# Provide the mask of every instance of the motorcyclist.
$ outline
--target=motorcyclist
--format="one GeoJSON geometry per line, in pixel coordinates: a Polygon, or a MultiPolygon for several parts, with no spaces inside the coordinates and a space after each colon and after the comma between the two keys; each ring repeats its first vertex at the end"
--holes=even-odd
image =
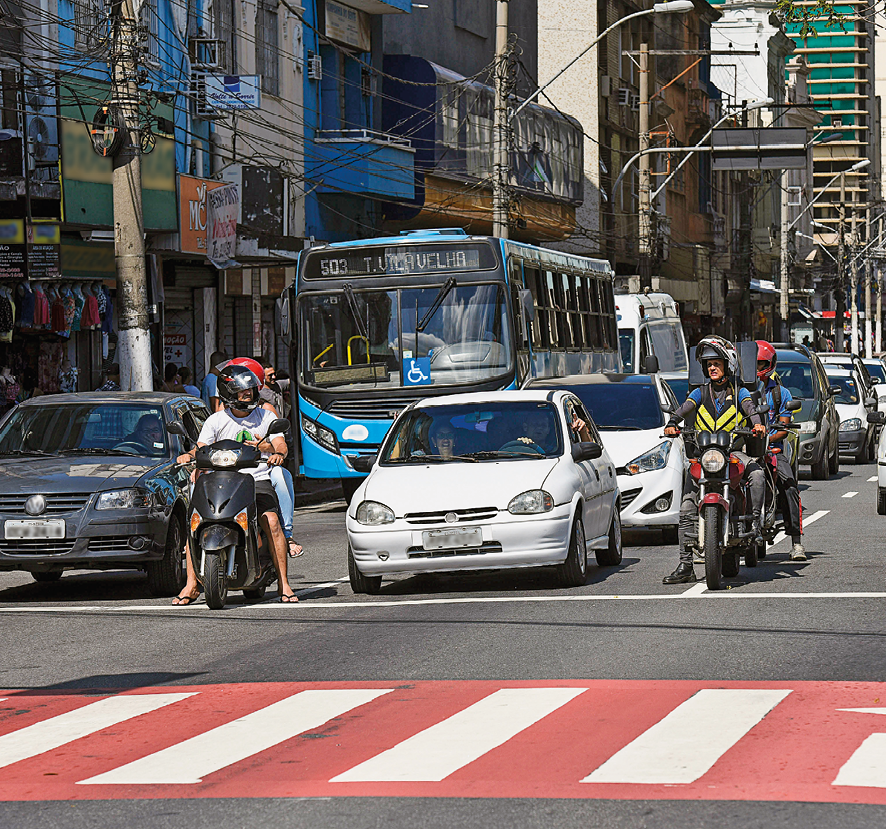
{"type": "MultiPolygon", "coordinates": [[[[735,388],[734,379],[738,366],[737,351],[732,343],[716,335],[710,335],[700,341],[696,350],[696,358],[709,382],[691,391],[686,400],[672,415],[664,431],[667,436],[679,436],[678,423],[694,414],[694,427],[696,431],[732,431],[738,428],[744,428],[746,420],[750,421],[755,436],[765,436],[765,427],[748,390],[742,387],[735,388]]],[[[687,472],[685,476],[679,523],[680,547],[680,560],[676,569],[662,580],[664,584],[692,583],[696,581],[692,558],[692,536],[696,536],[699,482],[687,472]]],[[[765,478],[762,468],[754,459],[739,451],[732,452],[745,466],[744,474],[750,485],[754,535],[762,542],[762,529],[760,521],[765,494],[765,478]]]]}
{"type": "Polygon", "coordinates": [[[768,422],[770,437],[770,448],[782,450],[776,454],[776,481],[781,509],[784,519],[785,531],[792,539],[791,561],[807,561],[802,539],[802,511],[799,491],[789,457],[785,452],[784,438],[789,434],[785,429],[778,429],[779,425],[792,423],[792,416],[785,406],[792,400],[791,392],[779,382],[774,373],[777,366],[777,356],[775,348],[767,341],[757,339],[757,375],[764,391],[769,405],[768,422]]]}
{"type": "MultiPolygon", "coordinates": [[[[267,463],[255,468],[248,468],[240,471],[255,478],[256,505],[260,523],[271,543],[271,555],[278,579],[278,590],[281,602],[288,603],[298,601],[288,581],[287,570],[287,544],[282,530],[277,498],[270,480],[270,467],[282,464],[288,451],[283,434],[268,434],[269,425],[276,419],[274,414],[260,407],[260,380],[249,368],[228,363],[220,371],[218,377],[218,396],[225,408],[209,416],[203,425],[195,449],[178,457],[178,463],[189,463],[196,455],[196,449],[224,439],[231,439],[243,442],[270,442],[273,452],[266,456],[267,463]]],[[[187,555],[187,584],[178,598],[178,604],[190,604],[198,590],[196,575],[193,571],[191,556],[187,555]]]]}

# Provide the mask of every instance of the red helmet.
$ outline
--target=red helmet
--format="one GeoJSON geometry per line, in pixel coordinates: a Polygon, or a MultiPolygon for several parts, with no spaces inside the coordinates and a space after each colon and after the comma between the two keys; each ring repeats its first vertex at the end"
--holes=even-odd
{"type": "Polygon", "coordinates": [[[775,348],[767,341],[761,340],[757,340],[757,362],[764,361],[767,363],[766,367],[757,371],[758,379],[764,383],[768,382],[777,365],[777,354],[775,348]]]}
{"type": "Polygon", "coordinates": [[[224,365],[235,365],[242,366],[250,370],[258,378],[260,386],[264,386],[264,369],[259,362],[251,358],[242,358],[234,358],[224,365]]]}

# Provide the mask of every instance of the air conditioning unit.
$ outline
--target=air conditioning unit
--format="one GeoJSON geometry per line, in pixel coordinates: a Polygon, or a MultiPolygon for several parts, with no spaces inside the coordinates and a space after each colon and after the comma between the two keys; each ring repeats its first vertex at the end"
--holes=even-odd
{"type": "Polygon", "coordinates": [[[318,81],[322,80],[323,71],[322,70],[322,60],[321,55],[309,52],[307,60],[307,77],[312,80],[318,81]]]}
{"type": "Polygon", "coordinates": [[[630,99],[630,107],[632,111],[639,111],[640,98],[639,94],[633,93],[630,99]]]}
{"type": "Polygon", "coordinates": [[[610,75],[602,75],[600,78],[600,83],[599,88],[601,97],[607,98],[611,96],[612,90],[612,80],[610,75]]]}
{"type": "Polygon", "coordinates": [[[207,100],[206,89],[205,73],[199,72],[195,72],[191,74],[190,87],[190,94],[195,103],[196,116],[203,119],[213,119],[222,118],[224,113],[215,110],[207,100]]]}
{"type": "Polygon", "coordinates": [[[628,88],[619,88],[618,91],[618,104],[621,106],[627,106],[630,104],[631,94],[631,90],[628,88]]]}

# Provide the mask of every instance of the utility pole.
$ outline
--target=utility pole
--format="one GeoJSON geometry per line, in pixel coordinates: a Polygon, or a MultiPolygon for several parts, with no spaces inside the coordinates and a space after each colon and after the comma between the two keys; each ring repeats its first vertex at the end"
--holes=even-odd
{"type": "Polygon", "coordinates": [[[494,153],[493,197],[493,236],[508,238],[509,223],[508,188],[509,167],[508,148],[508,119],[507,96],[508,72],[508,0],[496,0],[496,42],[494,79],[495,83],[495,102],[493,131],[494,153]]]}
{"type": "Polygon", "coordinates": [[[140,42],[134,0],[117,0],[112,4],[113,24],[113,38],[110,58],[113,84],[113,108],[123,135],[123,147],[113,159],[113,199],[116,273],[117,279],[118,359],[120,366],[120,383],[123,390],[150,391],[153,387],[150,347],[141,180],[138,70],[140,42]]]}
{"type": "Polygon", "coordinates": [[[880,257],[880,249],[883,244],[884,220],[881,214],[879,221],[879,231],[877,239],[877,258],[874,259],[876,270],[876,318],[875,341],[875,350],[876,354],[880,354],[882,350],[882,260],[880,257]]]}
{"type": "Polygon", "coordinates": [[[854,353],[858,350],[859,334],[857,299],[858,278],[857,267],[857,261],[855,255],[858,246],[857,233],[857,212],[855,207],[856,191],[853,189],[852,198],[851,232],[850,241],[850,289],[851,335],[852,339],[850,352],[854,353]]]}
{"type": "MultiPolygon", "coordinates": [[[[865,294],[864,298],[865,306],[865,342],[862,357],[871,358],[872,334],[871,281],[871,264],[872,260],[869,255],[864,267],[864,286],[865,294]]],[[[868,204],[865,211],[866,234],[865,239],[866,244],[871,240],[871,221],[870,204],[868,204]]]]}
{"type": "Polygon", "coordinates": [[[840,176],[840,193],[838,235],[837,276],[835,322],[835,351],[844,352],[845,287],[845,206],[845,171],[840,176]]]}
{"type": "Polygon", "coordinates": [[[650,145],[650,124],[651,92],[649,58],[649,43],[642,43],[640,47],[639,63],[639,149],[641,154],[638,162],[639,182],[638,190],[639,204],[639,281],[641,290],[651,287],[652,221],[651,200],[651,156],[647,151],[650,145]]]}
{"type": "Polygon", "coordinates": [[[788,238],[790,233],[790,213],[788,193],[790,180],[789,172],[786,168],[782,173],[781,191],[780,272],[779,297],[779,314],[781,322],[781,332],[780,337],[783,342],[790,342],[790,302],[789,298],[790,280],[790,247],[788,238]]]}

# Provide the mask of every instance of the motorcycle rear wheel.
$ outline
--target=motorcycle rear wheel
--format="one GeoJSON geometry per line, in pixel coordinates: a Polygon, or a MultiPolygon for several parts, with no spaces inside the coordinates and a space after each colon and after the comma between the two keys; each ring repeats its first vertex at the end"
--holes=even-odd
{"type": "Polygon", "coordinates": [[[704,534],[703,542],[705,557],[705,570],[707,589],[712,590],[721,590],[722,549],[721,545],[722,535],[722,516],[719,506],[711,504],[703,506],[704,534]]]}
{"type": "Polygon", "coordinates": [[[205,557],[203,585],[206,602],[210,609],[221,609],[225,606],[227,595],[227,588],[226,573],[222,557],[216,552],[205,551],[205,557]]]}

